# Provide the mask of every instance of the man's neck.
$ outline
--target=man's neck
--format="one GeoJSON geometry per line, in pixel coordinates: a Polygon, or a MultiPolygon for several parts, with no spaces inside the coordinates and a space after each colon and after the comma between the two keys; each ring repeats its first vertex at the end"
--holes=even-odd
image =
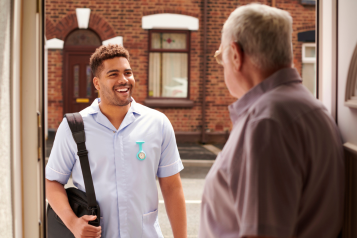
{"type": "Polygon", "coordinates": [[[122,106],[118,106],[107,104],[101,101],[100,103],[99,101],[99,107],[102,113],[107,117],[114,127],[118,130],[121,124],[130,108],[131,104],[130,102],[128,105],[122,106]]]}
{"type": "Polygon", "coordinates": [[[272,75],[276,72],[284,68],[290,68],[290,66],[280,66],[282,67],[278,67],[266,70],[259,70],[259,69],[255,67],[251,69],[250,68],[250,73],[247,82],[247,91],[259,84],[266,79],[272,75]]]}

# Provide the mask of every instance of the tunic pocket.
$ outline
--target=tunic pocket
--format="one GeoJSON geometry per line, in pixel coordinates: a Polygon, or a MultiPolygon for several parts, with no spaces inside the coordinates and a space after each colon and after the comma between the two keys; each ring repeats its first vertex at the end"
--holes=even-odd
{"type": "Polygon", "coordinates": [[[142,238],[164,238],[162,234],[161,229],[159,225],[158,218],[158,209],[157,209],[153,211],[145,214],[142,217],[142,238]]]}

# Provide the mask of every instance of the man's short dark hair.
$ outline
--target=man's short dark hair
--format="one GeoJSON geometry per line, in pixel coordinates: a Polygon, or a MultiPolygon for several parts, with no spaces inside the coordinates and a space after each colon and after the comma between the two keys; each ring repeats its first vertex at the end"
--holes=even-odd
{"type": "Polygon", "coordinates": [[[92,72],[95,77],[99,77],[99,75],[103,67],[103,61],[117,57],[123,57],[127,59],[129,62],[129,53],[123,46],[116,44],[111,44],[107,45],[103,45],[96,49],[96,50],[92,55],[90,59],[90,65],[92,72]]]}

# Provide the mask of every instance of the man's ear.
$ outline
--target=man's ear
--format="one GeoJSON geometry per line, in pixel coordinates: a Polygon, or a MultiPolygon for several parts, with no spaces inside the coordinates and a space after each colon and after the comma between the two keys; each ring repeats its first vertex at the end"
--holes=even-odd
{"type": "Polygon", "coordinates": [[[94,77],[93,79],[93,83],[97,91],[98,90],[99,92],[100,88],[99,79],[98,77],[94,77]]]}
{"type": "Polygon", "coordinates": [[[230,47],[232,47],[232,59],[231,59],[233,63],[234,69],[238,71],[241,71],[243,63],[244,63],[244,53],[242,49],[238,43],[234,42],[232,42],[230,47]]]}

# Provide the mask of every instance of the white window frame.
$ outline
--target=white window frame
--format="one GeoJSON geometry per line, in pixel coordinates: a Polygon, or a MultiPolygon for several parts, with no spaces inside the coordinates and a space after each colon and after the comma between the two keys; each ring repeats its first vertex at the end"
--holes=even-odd
{"type": "Polygon", "coordinates": [[[316,50],[316,43],[303,43],[302,46],[302,63],[316,63],[316,53],[314,58],[310,57],[306,57],[306,48],[309,47],[315,47],[315,52],[316,50]]]}

